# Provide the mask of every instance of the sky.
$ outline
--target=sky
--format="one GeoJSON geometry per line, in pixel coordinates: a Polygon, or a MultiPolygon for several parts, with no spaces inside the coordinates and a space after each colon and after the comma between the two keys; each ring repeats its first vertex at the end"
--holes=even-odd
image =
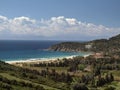
{"type": "Polygon", "coordinates": [[[90,40],[104,38],[108,38],[115,35],[120,34],[120,0],[0,0],[0,40],[6,40],[4,39],[15,40],[84,40],[90,40]]]}

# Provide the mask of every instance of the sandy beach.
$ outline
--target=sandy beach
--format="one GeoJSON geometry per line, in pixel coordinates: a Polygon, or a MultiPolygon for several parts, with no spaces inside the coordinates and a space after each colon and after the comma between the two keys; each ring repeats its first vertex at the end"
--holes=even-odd
{"type": "MultiPolygon", "coordinates": [[[[5,62],[11,64],[24,63],[33,63],[46,62],[53,62],[59,60],[57,59],[62,60],[63,58],[67,58],[67,59],[75,57],[76,55],[72,56],[62,57],[57,58],[59,57],[54,58],[50,58],[46,59],[48,58],[42,59],[31,59],[25,60],[21,60],[17,61],[19,60],[11,61],[7,61],[5,62]]],[[[85,56],[86,56],[86,55],[85,54],[85,56]]]]}
{"type": "MultiPolygon", "coordinates": [[[[40,59],[42,58],[35,59],[21,60],[17,61],[19,60],[9,61],[4,61],[7,63],[11,64],[15,64],[28,63],[41,63],[39,62],[43,63],[47,62],[45,63],[54,62],[60,60],[64,59],[62,58],[71,59],[79,55],[73,55],[71,56],[62,57],[48,58],[44,58],[40,59]]],[[[93,55],[93,53],[89,54],[87,54],[83,56],[85,58],[91,55],[93,55]]]]}

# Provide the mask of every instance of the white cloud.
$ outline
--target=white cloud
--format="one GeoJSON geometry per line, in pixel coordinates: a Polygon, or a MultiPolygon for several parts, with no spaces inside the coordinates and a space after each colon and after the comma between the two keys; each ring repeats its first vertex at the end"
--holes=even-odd
{"type": "Polygon", "coordinates": [[[74,18],[66,18],[63,16],[56,17],[52,17],[52,18],[48,20],[43,20],[45,19],[40,20],[30,19],[32,18],[21,16],[23,17],[16,17],[12,19],[8,19],[8,18],[4,16],[0,16],[0,38],[7,38],[8,36],[12,36],[12,38],[15,38],[19,36],[22,39],[26,39],[26,37],[32,37],[30,38],[38,37],[39,39],[43,38],[50,39],[81,39],[81,40],[85,38],[93,39],[105,37],[109,37],[120,33],[120,28],[109,28],[102,25],[96,25],[92,23],[87,23],[81,22],[77,20],[74,18]]]}

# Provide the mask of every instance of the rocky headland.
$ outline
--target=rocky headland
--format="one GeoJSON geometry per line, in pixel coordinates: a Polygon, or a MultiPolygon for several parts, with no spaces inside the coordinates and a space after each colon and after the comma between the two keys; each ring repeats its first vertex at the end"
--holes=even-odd
{"type": "Polygon", "coordinates": [[[103,39],[95,40],[87,42],[81,42],[83,43],[79,42],[65,42],[56,44],[48,48],[48,50],[57,51],[73,52],[86,51],[97,52],[112,53],[113,54],[114,53],[118,54],[120,51],[120,33],[119,35],[112,37],[108,39],[103,39]]]}

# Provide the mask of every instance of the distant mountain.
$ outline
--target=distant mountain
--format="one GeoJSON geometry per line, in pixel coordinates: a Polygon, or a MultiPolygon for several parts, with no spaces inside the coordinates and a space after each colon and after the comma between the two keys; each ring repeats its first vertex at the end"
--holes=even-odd
{"type": "Polygon", "coordinates": [[[120,51],[120,33],[119,35],[112,37],[107,40],[108,39],[103,39],[95,40],[87,42],[82,43],[78,42],[65,42],[54,45],[49,48],[49,50],[58,51],[64,51],[68,52],[69,50],[69,52],[74,51],[78,52],[79,51],[87,51],[102,52],[116,52],[120,51]]]}

